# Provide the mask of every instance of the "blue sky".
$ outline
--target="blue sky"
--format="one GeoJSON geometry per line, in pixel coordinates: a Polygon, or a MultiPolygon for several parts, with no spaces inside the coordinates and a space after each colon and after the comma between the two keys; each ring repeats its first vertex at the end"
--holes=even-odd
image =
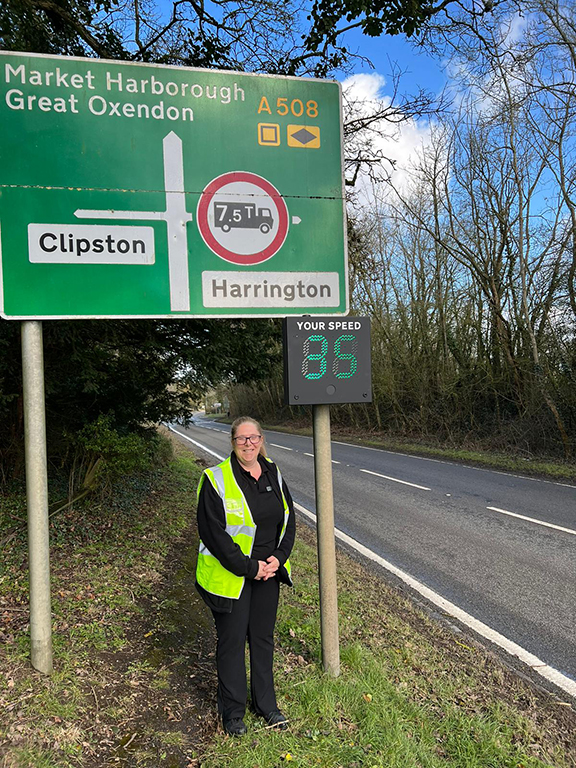
{"type": "Polygon", "coordinates": [[[345,35],[346,44],[351,51],[356,51],[370,60],[374,68],[358,60],[353,62],[353,72],[357,74],[377,72],[385,77],[387,82],[390,82],[391,64],[396,64],[404,74],[402,78],[402,90],[406,92],[414,92],[421,88],[437,93],[442,89],[446,79],[439,62],[421,51],[416,51],[412,43],[408,41],[404,35],[384,35],[378,38],[363,36],[359,30],[352,30],[345,35]]]}

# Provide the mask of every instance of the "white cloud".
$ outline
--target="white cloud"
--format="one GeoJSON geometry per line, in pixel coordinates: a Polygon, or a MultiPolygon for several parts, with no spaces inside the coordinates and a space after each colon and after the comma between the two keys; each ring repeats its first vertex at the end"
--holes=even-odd
{"type": "Polygon", "coordinates": [[[501,27],[502,40],[501,45],[502,50],[513,50],[518,42],[522,42],[524,38],[529,25],[529,16],[516,13],[504,21],[501,27]]]}
{"type": "Polygon", "coordinates": [[[369,101],[380,100],[385,102],[386,98],[382,92],[386,84],[386,78],[382,75],[378,73],[365,73],[352,75],[343,82],[343,87],[344,91],[350,94],[353,99],[369,101]]]}
{"type": "MultiPolygon", "coordinates": [[[[354,139],[356,145],[351,148],[354,156],[356,148],[362,150],[362,142],[371,142],[372,149],[381,154],[384,159],[378,168],[380,177],[389,177],[396,187],[405,187],[408,180],[408,170],[418,153],[430,140],[430,127],[428,121],[417,121],[411,118],[405,118],[399,110],[394,109],[394,121],[381,119],[362,135],[354,139]]],[[[392,97],[385,92],[387,81],[380,73],[352,75],[342,83],[345,96],[345,110],[344,121],[356,117],[367,117],[381,111],[392,111],[392,97]]],[[[372,180],[367,173],[359,174],[356,184],[360,204],[373,202],[375,192],[372,180]]]]}

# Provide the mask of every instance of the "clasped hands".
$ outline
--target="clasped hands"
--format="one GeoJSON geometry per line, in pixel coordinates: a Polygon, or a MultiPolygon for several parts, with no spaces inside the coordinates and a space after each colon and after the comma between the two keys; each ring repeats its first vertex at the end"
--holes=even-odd
{"type": "Polygon", "coordinates": [[[258,560],[259,568],[255,580],[267,580],[275,575],[280,565],[279,560],[274,556],[269,556],[266,561],[258,560]]]}

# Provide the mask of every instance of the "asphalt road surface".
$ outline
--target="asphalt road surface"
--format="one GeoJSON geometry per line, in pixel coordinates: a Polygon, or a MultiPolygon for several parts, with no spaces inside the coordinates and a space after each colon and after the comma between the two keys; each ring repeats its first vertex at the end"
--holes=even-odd
{"type": "MultiPolygon", "coordinates": [[[[332,455],[336,527],[506,637],[576,681],[576,485],[534,479],[432,459],[411,456],[332,441],[332,455]]],[[[295,501],[314,513],[314,466],[312,438],[266,431],[269,457],[278,461],[295,501]]],[[[201,417],[190,428],[174,425],[173,429],[225,457],[230,450],[229,427],[201,417]]]]}

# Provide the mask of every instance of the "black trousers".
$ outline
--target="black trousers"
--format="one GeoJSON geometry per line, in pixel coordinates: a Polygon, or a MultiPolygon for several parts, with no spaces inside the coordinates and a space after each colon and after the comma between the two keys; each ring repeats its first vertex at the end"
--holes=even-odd
{"type": "Polygon", "coordinates": [[[247,687],[245,656],[245,646],[248,639],[250,656],[251,697],[253,709],[257,714],[265,716],[277,709],[273,677],[274,630],[279,596],[279,582],[275,577],[266,581],[246,580],[240,599],[234,600],[231,614],[213,612],[217,634],[218,711],[224,721],[243,717],[246,709],[247,687]]]}

